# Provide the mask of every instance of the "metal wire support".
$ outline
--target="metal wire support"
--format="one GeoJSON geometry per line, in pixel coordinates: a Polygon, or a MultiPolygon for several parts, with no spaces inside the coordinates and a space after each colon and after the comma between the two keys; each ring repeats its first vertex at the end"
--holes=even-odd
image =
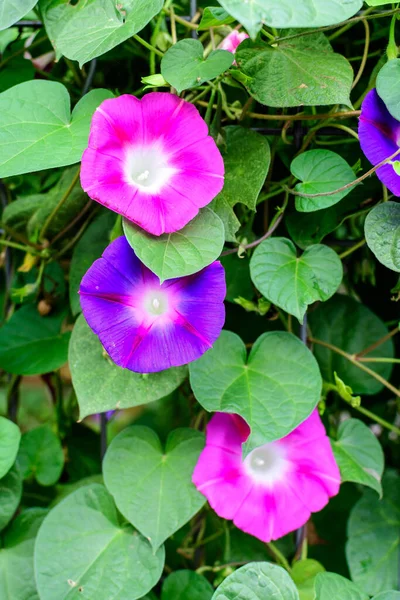
{"type": "Polygon", "coordinates": [[[90,63],[88,71],[87,77],[84,84],[81,95],[83,96],[88,92],[90,87],[91,87],[96,70],[97,64],[97,60],[95,57],[90,63]]]}
{"type": "MultiPolygon", "coordinates": [[[[190,19],[192,20],[196,14],[197,12],[197,0],[190,0],[190,19]]],[[[191,30],[191,34],[192,38],[196,39],[197,37],[197,33],[195,29],[191,30]]]]}
{"type": "Polygon", "coordinates": [[[107,425],[108,421],[106,412],[100,414],[100,451],[101,459],[103,459],[107,449],[107,425]]]}

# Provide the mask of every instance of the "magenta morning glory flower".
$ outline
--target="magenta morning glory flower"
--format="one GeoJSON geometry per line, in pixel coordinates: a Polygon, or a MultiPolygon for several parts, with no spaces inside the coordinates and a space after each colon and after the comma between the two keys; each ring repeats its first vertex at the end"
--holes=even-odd
{"type": "Polygon", "coordinates": [[[223,267],[219,262],[215,262],[194,275],[165,281],[161,286],[158,277],[140,262],[123,236],[113,241],[106,249],[101,258],[95,261],[82,279],[79,292],[83,313],[91,329],[96,333],[112,360],[121,367],[143,373],[157,372],[171,367],[185,364],[198,358],[209,349],[219,336],[224,322],[225,312],[223,301],[226,293],[225,277],[223,267]]]}
{"type": "Polygon", "coordinates": [[[234,54],[236,50],[240,43],[249,37],[247,33],[243,32],[239,33],[237,30],[233,30],[231,33],[226,36],[219,46],[220,49],[226,50],[234,54]]]}
{"type": "MultiPolygon", "coordinates": [[[[367,158],[374,166],[392,155],[399,149],[400,139],[400,122],[390,115],[384,103],[378,95],[374,88],[367,95],[362,103],[358,129],[361,148],[367,158]]],[[[387,188],[396,196],[400,196],[400,177],[394,168],[395,164],[389,163],[377,169],[376,173],[378,177],[387,188]]],[[[399,163],[395,158],[395,163],[399,163]]]]}
{"type": "Polygon", "coordinates": [[[266,542],[277,539],[305,524],[312,513],[321,510],[328,502],[330,498],[338,493],[340,484],[340,473],[318,412],[314,410],[310,417],[286,437],[255,449],[243,460],[242,445],[247,439],[251,429],[240,416],[217,412],[208,424],[206,438],[206,446],[200,456],[193,475],[193,482],[219,516],[233,521],[238,528],[266,542]]]}
{"type": "Polygon", "coordinates": [[[148,93],[140,100],[131,95],[105,100],[96,110],[92,120],[88,146],[82,157],[81,182],[84,191],[93,199],[137,224],[150,233],[156,235],[173,232],[182,228],[197,215],[199,209],[209,204],[222,189],[224,182],[224,166],[222,157],[214,141],[208,134],[208,127],[194,106],[172,93],[148,93]]]}

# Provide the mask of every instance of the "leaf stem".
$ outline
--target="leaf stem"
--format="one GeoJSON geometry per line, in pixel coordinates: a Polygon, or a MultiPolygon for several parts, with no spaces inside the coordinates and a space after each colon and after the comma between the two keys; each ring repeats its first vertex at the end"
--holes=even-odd
{"type": "Polygon", "coordinates": [[[46,220],[40,232],[39,236],[39,240],[43,240],[46,233],[53,219],[58,212],[64,204],[70,195],[73,189],[78,181],[80,173],[80,167],[79,167],[71,182],[69,186],[60,200],[49,215],[46,220]]]}
{"type": "Polygon", "coordinates": [[[361,63],[359,69],[355,78],[352,85],[352,89],[354,89],[361,77],[363,73],[368,59],[368,55],[370,42],[370,30],[368,22],[365,18],[362,20],[365,30],[365,41],[364,50],[361,63]]]}
{"type": "Polygon", "coordinates": [[[390,339],[400,331],[399,327],[396,327],[391,331],[374,343],[366,348],[355,355],[356,359],[359,359],[367,354],[368,354],[384,343],[390,339]]]}
{"type": "MultiPolygon", "coordinates": [[[[183,18],[177,15],[174,16],[176,22],[177,22],[192,30],[197,30],[199,26],[196,24],[186,20],[183,18]]],[[[166,7],[164,7],[163,10],[167,15],[171,17],[171,11],[166,7]]]]}
{"type": "Polygon", "coordinates": [[[353,406],[356,410],[384,427],[385,428],[395,433],[400,437],[400,429],[394,425],[365,408],[361,406],[353,406]]]}
{"type": "Polygon", "coordinates": [[[289,563],[285,556],[283,554],[272,541],[268,543],[266,543],[267,548],[270,550],[273,555],[277,560],[277,562],[283,566],[289,573],[291,572],[291,568],[289,563]]]}
{"type": "Polygon", "coordinates": [[[149,43],[138,35],[133,35],[132,37],[143,46],[155,54],[162,58],[165,55],[161,51],[156,48],[149,43]]]}
{"type": "Polygon", "coordinates": [[[338,255],[340,259],[343,259],[357,250],[365,245],[366,241],[365,239],[362,239],[354,245],[347,250],[338,255]]]}

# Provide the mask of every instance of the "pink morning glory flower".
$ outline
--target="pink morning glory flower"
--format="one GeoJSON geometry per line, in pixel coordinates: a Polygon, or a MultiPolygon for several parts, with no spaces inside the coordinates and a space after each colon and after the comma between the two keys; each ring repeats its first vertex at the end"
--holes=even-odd
{"type": "Polygon", "coordinates": [[[239,33],[237,30],[233,30],[230,34],[228,34],[220,44],[218,48],[226,50],[234,54],[236,50],[240,43],[249,37],[247,33],[243,32],[239,33]]]}
{"type": "Polygon", "coordinates": [[[219,336],[225,319],[224,299],[226,292],[224,269],[219,262],[215,262],[194,275],[165,281],[161,286],[158,277],[140,262],[124,237],[119,237],[108,246],[101,257],[93,263],[83,278],[79,290],[83,313],[91,329],[96,333],[112,360],[121,367],[141,373],[157,372],[175,366],[181,366],[198,358],[211,347],[219,336]]]}
{"type": "MultiPolygon", "coordinates": [[[[358,130],[361,148],[368,160],[375,166],[385,159],[391,156],[399,149],[400,141],[400,122],[391,116],[384,103],[377,94],[376,89],[372,89],[366,96],[362,104],[358,130]]],[[[400,196],[400,182],[399,158],[377,169],[376,173],[378,177],[387,188],[396,196],[400,196]]]]}
{"type": "Polygon", "coordinates": [[[153,92],[146,95],[140,100],[131,95],[105,100],[96,110],[92,120],[88,146],[82,157],[81,182],[84,191],[94,200],[134,222],[148,232],[155,235],[174,232],[182,228],[197,215],[199,209],[209,204],[222,189],[224,182],[224,166],[222,157],[212,137],[208,136],[208,127],[194,106],[173,94],[153,92]]]}
{"type": "Polygon", "coordinates": [[[255,449],[243,460],[242,445],[247,439],[251,429],[239,415],[216,413],[208,424],[206,436],[206,446],[200,456],[193,475],[193,482],[219,516],[233,521],[238,528],[266,542],[277,539],[305,524],[312,513],[320,510],[327,504],[330,498],[338,493],[340,484],[340,474],[325,430],[316,409],[310,417],[286,437],[255,449]]]}

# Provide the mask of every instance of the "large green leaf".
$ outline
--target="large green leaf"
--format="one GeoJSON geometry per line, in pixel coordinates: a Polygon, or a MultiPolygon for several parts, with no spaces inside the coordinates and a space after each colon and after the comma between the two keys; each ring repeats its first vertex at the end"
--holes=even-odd
{"type": "MultiPolygon", "coordinates": [[[[361,352],[387,335],[388,330],[382,321],[368,308],[352,298],[338,294],[309,315],[309,321],[313,337],[337,347],[351,355],[355,355],[361,352]]],[[[314,344],[314,353],[319,363],[323,378],[327,381],[335,383],[334,373],[336,372],[343,381],[352,388],[355,394],[377,394],[383,387],[381,383],[339,354],[319,344],[314,344]]],[[[369,358],[376,357],[393,358],[394,351],[392,341],[388,340],[368,353],[369,358]]],[[[388,363],[371,363],[367,366],[386,379],[390,378],[392,365],[388,363]]]]}
{"type": "Polygon", "coordinates": [[[250,94],[262,104],[273,107],[285,107],[342,104],[352,106],[349,98],[353,77],[352,67],[342,55],[334,53],[326,37],[322,33],[318,33],[281,42],[272,46],[260,40],[256,41],[244,40],[236,52],[236,60],[245,80],[245,84],[250,94]]]}
{"type": "Polygon", "coordinates": [[[224,9],[217,7],[206,7],[201,18],[198,29],[200,31],[208,29],[212,27],[217,27],[230,24],[236,20],[228,14],[224,9]]]}
{"type": "Polygon", "coordinates": [[[34,375],[46,373],[56,370],[67,362],[68,346],[71,332],[60,333],[63,316],[58,314],[41,317],[35,305],[25,305],[15,312],[9,320],[0,330],[0,367],[10,373],[22,375],[34,375]]]}
{"type": "Polygon", "coordinates": [[[386,590],[398,587],[398,568],[400,557],[400,480],[397,473],[391,472],[386,475],[383,480],[383,499],[379,500],[375,492],[367,489],[363,496],[353,508],[348,523],[348,541],[346,547],[346,555],[352,579],[358,585],[368,594],[373,595],[386,590]]]}
{"type": "Polygon", "coordinates": [[[0,30],[6,29],[12,25],[27,14],[36,4],[38,0],[1,0],[0,7],[0,30]]]}
{"type": "Polygon", "coordinates": [[[69,94],[64,86],[56,81],[35,80],[20,84],[0,94],[0,112],[1,116],[0,135],[0,144],[2,148],[0,163],[0,178],[56,167],[64,166],[79,162],[87,143],[91,118],[95,109],[104,100],[113,96],[110,91],[99,89],[91,91],[78,102],[71,114],[69,94]]]}
{"type": "Polygon", "coordinates": [[[121,600],[127,598],[134,600],[140,598],[154,587],[161,575],[164,563],[164,549],[161,548],[154,554],[149,543],[129,525],[121,523],[112,498],[105,488],[99,484],[91,484],[75,491],[51,510],[43,522],[38,534],[35,549],[35,574],[40,600],[64,600],[77,597],[100,600],[121,600]]]}
{"type": "Polygon", "coordinates": [[[94,58],[101,55],[130,38],[144,28],[154,16],[159,13],[163,5],[163,0],[129,0],[123,4],[110,0],[79,0],[73,3],[68,0],[40,0],[39,4],[48,36],[52,42],[58,56],[63,55],[79,62],[80,66],[94,58]]]}
{"type": "Polygon", "coordinates": [[[235,333],[223,331],[213,348],[190,365],[190,380],[196,398],[206,410],[240,414],[251,426],[251,433],[246,445],[247,452],[267,442],[273,441],[286,435],[309,416],[319,400],[321,388],[321,379],[318,367],[312,354],[298,338],[286,332],[268,332],[259,337],[248,356],[244,342],[235,333]]]}
{"type": "Polygon", "coordinates": [[[369,596],[362,591],[354,583],[335,573],[322,573],[317,575],[315,582],[315,600],[331,600],[335,599],[339,600],[369,600],[369,596]]]}
{"type": "Polygon", "coordinates": [[[211,600],[214,591],[212,586],[205,577],[193,571],[187,570],[179,570],[170,574],[164,581],[162,589],[161,600],[211,600]]]}
{"type": "Polygon", "coordinates": [[[22,495],[22,479],[18,468],[14,465],[2,479],[0,479],[0,532],[7,525],[13,516],[17,509],[22,495]]]}
{"type": "Polygon", "coordinates": [[[20,442],[21,434],[18,426],[8,419],[4,417],[0,417],[0,479],[5,476],[12,466],[14,464],[20,442]]]}
{"type": "Polygon", "coordinates": [[[173,368],[159,373],[149,374],[141,374],[117,367],[105,353],[102,346],[96,335],[92,332],[81,314],[74,327],[69,348],[69,358],[72,380],[79,404],[81,419],[88,415],[115,409],[122,409],[140,405],[157,400],[169,394],[180,385],[187,375],[187,367],[173,368]]]}
{"type": "Polygon", "coordinates": [[[362,422],[356,419],[350,419],[343,422],[340,426],[338,432],[338,440],[332,441],[332,445],[335,457],[340,469],[342,482],[349,481],[368,486],[377,491],[380,496],[382,492],[381,481],[384,465],[384,456],[382,448],[378,440],[369,428],[362,422]]]}
{"type": "Polygon", "coordinates": [[[266,240],[257,247],[250,262],[250,270],[253,283],[266,298],[287,312],[295,316],[302,321],[308,306],[317,301],[324,301],[330,298],[337,290],[342,280],[343,274],[342,264],[336,252],[327,246],[321,245],[314,245],[307,248],[301,256],[297,257],[296,249],[292,241],[286,238],[274,237],[266,240]]]}
{"type": "Polygon", "coordinates": [[[291,576],[296,585],[301,600],[315,600],[314,587],[316,576],[320,573],[325,571],[325,569],[320,563],[313,559],[302,559],[295,562],[291,572],[291,576]]]}
{"type": "Polygon", "coordinates": [[[124,231],[126,238],[140,260],[153,272],[159,277],[161,283],[168,279],[190,275],[199,271],[217,259],[222,251],[225,239],[224,225],[220,218],[210,209],[206,207],[201,210],[197,216],[182,229],[174,233],[153,236],[131,222],[124,219],[124,231]]]}
{"type": "Polygon", "coordinates": [[[24,479],[34,476],[38,483],[43,486],[47,486],[54,485],[58,480],[62,472],[64,461],[64,453],[59,439],[48,425],[42,425],[31,430],[25,433],[22,437],[18,455],[18,465],[24,479]]]}
{"type": "Polygon", "coordinates": [[[47,511],[40,508],[34,508],[23,511],[16,518],[3,534],[0,549],[0,599],[5,600],[39,600],[36,589],[36,585],[34,577],[33,560],[35,537],[47,511]]]}
{"type": "Polygon", "coordinates": [[[254,562],[246,565],[238,569],[224,580],[213,595],[212,600],[238,600],[242,598],[245,600],[299,600],[299,596],[295,585],[287,572],[283,568],[276,565],[264,562],[254,562]]]}
{"type": "Polygon", "coordinates": [[[400,74],[400,59],[396,58],[388,61],[379,71],[376,81],[376,88],[378,94],[385,104],[387,109],[395,119],[400,120],[400,98],[399,100],[400,88],[399,80],[400,74]]]}
{"type": "Polygon", "coordinates": [[[115,222],[116,218],[115,214],[108,210],[105,210],[90,224],[76,245],[73,251],[70,270],[69,286],[70,304],[73,315],[77,315],[81,310],[78,291],[83,276],[96,259],[100,257],[109,242],[109,235],[115,222]]]}
{"type": "MultiPolygon", "coordinates": [[[[292,175],[303,182],[295,185],[295,190],[301,193],[308,194],[315,194],[333,191],[353,181],[355,178],[354,172],[345,160],[338,154],[329,150],[311,150],[297,156],[292,162],[290,167],[292,175]]],[[[337,203],[353,190],[349,187],[347,190],[331,195],[313,198],[297,197],[295,201],[297,210],[303,212],[310,212],[329,207],[337,203]]]]}
{"type": "Polygon", "coordinates": [[[232,65],[234,58],[232,53],[225,50],[218,49],[213,51],[204,59],[204,46],[199,40],[189,39],[185,39],[179,41],[168,49],[161,61],[161,73],[165,80],[173,86],[179,93],[188,88],[197,87],[203,83],[213,79],[228,69],[232,65]]]}
{"type": "Polygon", "coordinates": [[[299,28],[306,28],[317,27],[339,23],[355,14],[362,6],[362,0],[300,0],[294,3],[293,0],[254,0],[218,0],[222,7],[245,27],[251,36],[255,37],[264,24],[277,28],[286,28],[290,27],[299,28]]]}
{"type": "Polygon", "coordinates": [[[129,522],[137,528],[149,541],[155,551],[171,535],[183,526],[204,504],[206,500],[197,490],[192,482],[192,474],[204,444],[204,436],[199,432],[188,429],[178,429],[170,434],[164,451],[157,435],[150,428],[134,426],[125,429],[113,440],[106,454],[103,467],[105,485],[114,497],[117,507],[129,522]]]}
{"type": "Polygon", "coordinates": [[[232,208],[239,202],[243,204],[252,210],[256,209],[257,199],[264,183],[270,166],[270,150],[268,142],[265,137],[258,133],[239,126],[228,126],[223,129],[225,144],[220,148],[223,156],[225,168],[225,177],[224,188],[213,201],[210,206],[220,217],[224,223],[225,229],[225,236],[227,241],[235,241],[235,235],[240,226],[240,224],[232,208]]]}
{"type": "Polygon", "coordinates": [[[368,213],[365,223],[365,236],[368,245],[379,261],[387,267],[397,272],[400,272],[400,203],[389,201],[376,206],[368,213]]]}

